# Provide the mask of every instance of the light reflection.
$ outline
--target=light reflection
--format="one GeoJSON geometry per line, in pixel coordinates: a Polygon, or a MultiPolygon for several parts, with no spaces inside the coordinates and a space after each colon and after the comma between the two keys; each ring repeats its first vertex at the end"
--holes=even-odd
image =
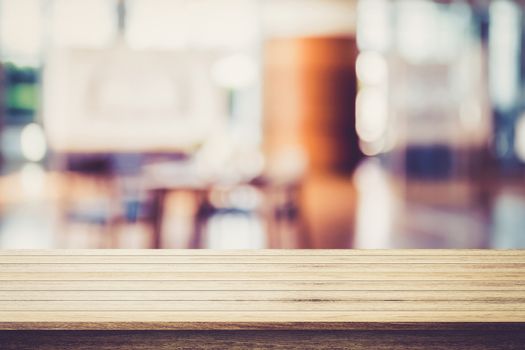
{"type": "Polygon", "coordinates": [[[363,141],[372,142],[377,141],[385,132],[388,118],[387,103],[387,98],[382,88],[366,87],[359,91],[356,101],[356,129],[359,136],[363,141]]]}
{"type": "Polygon", "coordinates": [[[30,198],[35,198],[42,197],[44,193],[46,179],[46,175],[44,170],[41,165],[34,163],[27,163],[21,168],[20,175],[21,187],[23,191],[24,195],[30,198]]]}
{"type": "Polygon", "coordinates": [[[263,249],[267,247],[266,236],[264,229],[259,221],[252,216],[239,214],[225,214],[213,217],[210,221],[209,229],[205,237],[204,248],[211,249],[263,249]]]}
{"type": "Polygon", "coordinates": [[[47,149],[47,145],[46,141],[42,127],[35,123],[32,123],[25,126],[22,131],[20,136],[21,150],[23,155],[27,160],[35,162],[41,161],[45,157],[47,149]]]}
{"type": "Polygon", "coordinates": [[[365,1],[359,1],[357,8],[357,25],[359,29],[357,32],[357,39],[360,49],[365,50],[373,50],[382,51],[387,50],[390,45],[390,40],[389,33],[391,33],[389,11],[390,1],[386,0],[367,0],[365,1]]]}
{"type": "Polygon", "coordinates": [[[519,84],[519,73],[517,69],[520,64],[516,64],[520,59],[519,55],[520,35],[520,12],[518,6],[515,2],[506,0],[491,1],[490,10],[490,20],[491,24],[490,29],[490,65],[491,92],[496,106],[502,108],[507,109],[512,107],[517,97],[519,84]]]}
{"type": "Polygon", "coordinates": [[[355,183],[358,194],[358,199],[356,213],[356,230],[355,234],[354,247],[360,249],[383,249],[392,247],[393,221],[394,217],[395,203],[393,198],[392,187],[384,170],[378,160],[370,160],[360,166],[357,170],[354,176],[355,183]]]}
{"type": "Polygon", "coordinates": [[[515,146],[514,144],[516,154],[521,160],[525,162],[525,113],[523,113],[519,118],[517,124],[516,123],[515,140],[515,146]]]}
{"type": "Polygon", "coordinates": [[[384,57],[380,54],[372,51],[368,52],[365,51],[359,54],[356,61],[356,70],[357,76],[361,83],[368,85],[378,85],[387,83],[387,64],[384,57]]]}

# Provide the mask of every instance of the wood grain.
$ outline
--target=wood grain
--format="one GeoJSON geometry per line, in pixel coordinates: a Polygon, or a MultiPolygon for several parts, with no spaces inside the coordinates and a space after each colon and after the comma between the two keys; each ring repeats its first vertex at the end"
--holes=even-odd
{"type": "Polygon", "coordinates": [[[0,252],[0,349],[149,349],[153,348],[212,349],[515,349],[522,349],[525,341],[525,251],[443,250],[392,250],[384,251],[314,250],[203,251],[199,250],[67,250],[55,251],[20,250],[0,252]]]}
{"type": "Polygon", "coordinates": [[[407,325],[416,329],[429,329],[433,324],[454,330],[509,324],[521,327],[525,324],[525,252],[518,250],[385,250],[371,251],[349,250],[267,250],[245,251],[161,250],[59,250],[15,250],[0,252],[0,329],[8,330],[53,329],[101,330],[164,329],[180,330],[189,329],[326,329],[362,330],[367,329],[404,329],[407,325]]]}

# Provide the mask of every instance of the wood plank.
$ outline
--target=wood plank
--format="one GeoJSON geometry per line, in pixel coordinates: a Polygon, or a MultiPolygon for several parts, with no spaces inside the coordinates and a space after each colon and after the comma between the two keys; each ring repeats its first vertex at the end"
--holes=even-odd
{"type": "Polygon", "coordinates": [[[475,290],[457,291],[443,290],[439,291],[433,290],[420,291],[390,290],[341,291],[331,290],[285,290],[281,291],[261,290],[216,290],[194,291],[173,290],[133,291],[124,290],[114,291],[108,290],[88,291],[84,290],[80,291],[0,291],[0,301],[44,301],[48,300],[61,301],[122,301],[126,300],[131,301],[208,301],[212,300],[217,301],[306,301],[310,300],[321,301],[382,301],[386,300],[409,301],[470,301],[494,303],[498,302],[507,303],[525,303],[525,291],[515,291],[503,290],[495,291],[475,290]]]}
{"type": "Polygon", "coordinates": [[[525,271],[513,272],[485,272],[481,271],[465,272],[410,272],[408,267],[405,272],[355,272],[344,274],[337,272],[260,272],[16,272],[10,273],[0,272],[0,281],[7,280],[31,281],[46,280],[68,281],[79,280],[88,281],[97,280],[114,281],[118,280],[125,281],[160,280],[158,281],[175,280],[201,281],[210,280],[238,280],[255,281],[259,280],[272,281],[322,281],[326,280],[339,281],[346,281],[363,280],[370,281],[393,280],[417,281],[432,280],[506,280],[525,281],[525,271]]]}
{"type": "Polygon", "coordinates": [[[159,301],[137,300],[78,300],[50,300],[36,301],[32,300],[0,301],[0,308],[3,312],[30,311],[38,312],[43,311],[94,311],[107,312],[125,310],[129,311],[166,312],[193,311],[197,312],[204,311],[229,312],[292,311],[300,312],[304,310],[315,311],[359,312],[406,311],[428,312],[441,311],[503,311],[512,312],[525,311],[525,302],[512,299],[475,301],[435,300],[430,301],[424,300],[371,300],[363,299],[358,301],[318,299],[274,300],[215,300],[165,300],[159,301]]]}
{"type": "Polygon", "coordinates": [[[0,284],[0,290],[5,291],[91,291],[95,290],[108,291],[222,291],[256,290],[281,291],[394,291],[511,291],[520,291],[525,292],[525,280],[499,280],[495,281],[485,280],[426,280],[422,281],[416,280],[384,280],[375,281],[361,280],[344,281],[340,280],[334,281],[329,280],[321,281],[312,280],[308,281],[264,280],[255,281],[237,280],[228,280],[224,281],[216,280],[201,281],[179,280],[142,280],[128,281],[110,280],[106,281],[94,280],[87,281],[79,280],[35,280],[3,280],[0,284]]]}
{"type": "Polygon", "coordinates": [[[275,311],[247,311],[225,312],[203,311],[169,311],[165,312],[153,311],[37,311],[1,311],[0,316],[0,329],[24,329],[24,323],[31,329],[68,329],[72,327],[76,329],[133,329],[134,324],[140,324],[149,329],[188,329],[188,323],[200,323],[196,327],[212,329],[250,329],[250,324],[264,323],[267,329],[272,329],[273,325],[280,329],[279,324],[298,323],[299,329],[304,328],[304,323],[311,323],[313,328],[322,329],[328,324],[337,323],[344,323],[339,328],[352,329],[353,325],[362,329],[362,323],[369,323],[370,329],[389,327],[391,323],[408,323],[416,327],[428,328],[430,323],[449,323],[449,329],[461,329],[463,324],[474,323],[485,323],[494,325],[500,323],[518,323],[522,326],[525,321],[525,311],[487,311],[479,310],[459,311],[455,310],[425,311],[332,311],[328,312],[318,311],[295,311],[291,312],[275,311]]]}
{"type": "Polygon", "coordinates": [[[131,263],[123,264],[102,262],[100,263],[78,263],[72,264],[66,263],[28,264],[0,264],[0,273],[54,273],[63,272],[88,273],[108,272],[159,273],[166,272],[213,273],[217,272],[224,273],[232,272],[237,273],[249,272],[254,273],[258,272],[285,273],[309,273],[313,271],[317,273],[337,273],[341,275],[360,273],[404,272],[417,273],[422,272],[426,274],[443,273],[468,272],[472,274],[487,274],[492,273],[503,274],[507,273],[525,277],[525,263],[488,264],[472,263],[441,264],[437,263],[414,263],[410,264],[400,263],[383,263],[379,262],[371,264],[357,263],[340,263],[336,264],[288,263],[275,264],[271,263],[264,264],[236,263],[199,264],[189,263],[174,264],[170,263],[131,263]]]}

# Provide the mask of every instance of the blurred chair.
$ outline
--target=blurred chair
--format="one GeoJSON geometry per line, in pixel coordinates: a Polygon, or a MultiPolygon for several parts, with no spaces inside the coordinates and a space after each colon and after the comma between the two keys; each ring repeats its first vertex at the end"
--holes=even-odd
{"type": "Polygon", "coordinates": [[[61,245],[69,246],[72,226],[76,224],[84,225],[93,229],[100,235],[97,245],[98,249],[106,246],[106,237],[110,237],[108,246],[115,246],[114,228],[118,218],[117,188],[111,156],[106,154],[85,155],[75,154],[61,154],[53,156],[53,167],[63,174],[61,203],[60,204],[60,219],[59,223],[61,227],[58,231],[60,235],[61,245]]]}

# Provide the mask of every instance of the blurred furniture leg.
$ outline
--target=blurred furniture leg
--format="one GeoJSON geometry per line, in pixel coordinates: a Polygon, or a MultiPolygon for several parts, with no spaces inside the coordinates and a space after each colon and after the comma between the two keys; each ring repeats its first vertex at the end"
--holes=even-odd
{"type": "Polygon", "coordinates": [[[194,217],[193,230],[189,246],[190,250],[191,249],[203,248],[203,238],[206,232],[210,218],[214,215],[215,209],[211,204],[209,200],[209,189],[204,189],[202,190],[195,190],[194,194],[197,200],[197,211],[194,217]]]}
{"type": "Polygon", "coordinates": [[[163,228],[164,214],[164,210],[165,200],[168,193],[168,189],[164,188],[159,188],[152,190],[153,203],[152,214],[151,212],[152,219],[153,233],[152,244],[152,248],[157,249],[161,249],[163,244],[162,240],[163,228]]]}

